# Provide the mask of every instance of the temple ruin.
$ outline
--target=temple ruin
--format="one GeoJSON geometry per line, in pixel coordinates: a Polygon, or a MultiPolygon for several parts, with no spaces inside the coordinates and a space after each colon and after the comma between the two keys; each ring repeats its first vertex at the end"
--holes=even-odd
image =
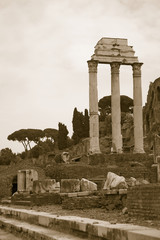
{"type": "Polygon", "coordinates": [[[127,39],[115,38],[103,38],[98,41],[95,47],[94,55],[91,56],[91,60],[88,61],[89,75],[89,101],[90,123],[90,154],[100,153],[99,140],[99,126],[98,103],[97,76],[97,70],[98,64],[110,64],[111,68],[111,101],[112,123],[112,144],[113,152],[118,153],[123,153],[123,143],[121,131],[121,120],[120,97],[119,70],[121,65],[131,65],[133,70],[133,91],[134,107],[133,111],[134,115],[134,153],[144,153],[143,144],[143,131],[142,108],[142,100],[141,77],[141,67],[143,63],[138,61],[138,57],[134,56],[135,53],[132,46],[128,46],[127,39]]]}

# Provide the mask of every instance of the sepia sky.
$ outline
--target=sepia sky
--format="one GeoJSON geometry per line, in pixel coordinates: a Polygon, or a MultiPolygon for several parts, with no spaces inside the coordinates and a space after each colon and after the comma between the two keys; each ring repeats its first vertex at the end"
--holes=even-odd
{"type": "MultiPolygon", "coordinates": [[[[58,129],[58,122],[61,122],[67,126],[70,137],[72,134],[72,119],[74,107],[81,111],[88,107],[89,90],[88,85],[88,70],[87,63],[94,51],[94,47],[99,40],[103,37],[128,38],[128,45],[133,46],[135,54],[144,65],[142,67],[143,104],[145,104],[149,83],[160,77],[160,0],[154,0],[55,0],[0,0],[0,130],[0,149],[8,147],[14,152],[21,152],[23,149],[20,143],[13,142],[6,139],[8,135],[17,130],[24,128],[37,128],[41,129],[50,128],[54,128],[58,129]]],[[[106,95],[110,95],[110,67],[107,65],[98,65],[98,91],[99,99],[106,95]]],[[[132,71],[131,66],[122,66],[120,70],[120,87],[121,93],[132,97],[132,71]]]]}

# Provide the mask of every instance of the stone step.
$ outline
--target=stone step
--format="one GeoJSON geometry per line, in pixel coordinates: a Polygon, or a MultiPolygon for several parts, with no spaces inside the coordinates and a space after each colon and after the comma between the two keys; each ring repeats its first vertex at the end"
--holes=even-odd
{"type": "Polygon", "coordinates": [[[0,230],[0,240],[25,240],[20,237],[16,236],[1,229],[0,230]]]}
{"type": "MultiPolygon", "coordinates": [[[[82,238],[61,232],[54,230],[49,229],[44,227],[31,224],[17,220],[13,219],[7,218],[0,216],[0,227],[12,233],[12,232],[17,236],[23,237],[21,238],[24,239],[28,239],[37,240],[41,239],[46,240],[81,240],[82,238]]],[[[14,239],[13,237],[12,239],[14,239]]]]}
{"type": "Polygon", "coordinates": [[[13,203],[11,204],[18,205],[27,206],[31,206],[32,204],[32,202],[27,200],[16,200],[11,202],[13,203]]]}
{"type": "Polygon", "coordinates": [[[11,204],[11,200],[9,199],[2,199],[1,202],[1,204],[11,204]]]}
{"type": "MultiPolygon", "coordinates": [[[[0,206],[0,218],[2,223],[1,226],[3,226],[3,223],[10,221],[10,225],[5,226],[12,226],[12,223],[15,223],[19,232],[21,232],[23,228],[25,233],[25,226],[31,226],[30,230],[26,230],[28,235],[33,233],[36,229],[35,235],[36,237],[38,233],[42,234],[50,233],[50,231],[55,231],[55,237],[56,236],[68,236],[67,234],[72,235],[68,238],[57,238],[59,240],[72,239],[76,240],[77,235],[80,239],[85,238],[97,240],[103,239],[104,240],[116,240],[120,239],[127,240],[160,240],[160,230],[155,229],[137,225],[127,224],[110,223],[106,221],[97,220],[93,219],[85,218],[74,216],[64,216],[54,215],[49,213],[43,212],[39,212],[32,210],[20,209],[9,207],[4,206],[0,206]],[[59,232],[63,233],[65,235],[56,235],[59,232]]],[[[49,238],[53,235],[49,235],[49,236],[46,240],[57,239],[55,238],[49,238]]],[[[39,234],[37,239],[43,239],[43,237],[39,238],[39,234]]],[[[34,238],[29,238],[33,240],[34,238]]]]}

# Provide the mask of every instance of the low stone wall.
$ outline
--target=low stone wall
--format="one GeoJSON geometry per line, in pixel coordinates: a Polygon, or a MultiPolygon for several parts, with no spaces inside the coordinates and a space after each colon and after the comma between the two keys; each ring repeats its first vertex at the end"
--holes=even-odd
{"type": "Polygon", "coordinates": [[[13,196],[12,195],[11,201],[12,199],[12,204],[19,205],[36,205],[38,206],[52,204],[61,204],[62,202],[62,197],[57,193],[51,193],[33,194],[29,194],[19,193],[21,194],[17,194],[13,196]]]}
{"type": "Polygon", "coordinates": [[[126,206],[126,202],[127,194],[112,194],[96,193],[96,195],[80,197],[68,197],[63,199],[62,204],[62,208],[65,209],[71,210],[76,209],[80,209],[97,208],[103,208],[107,210],[121,209],[125,207],[126,206]]]}
{"type": "Polygon", "coordinates": [[[88,192],[66,193],[52,193],[30,194],[23,193],[19,194],[15,194],[11,199],[13,204],[22,205],[37,205],[39,206],[51,204],[62,204],[62,208],[70,210],[77,209],[99,208],[103,208],[107,210],[121,209],[126,206],[126,204],[127,192],[124,193],[124,189],[119,189],[121,190],[111,190],[109,194],[106,190],[99,192],[98,191],[92,192],[88,192]]]}
{"type": "Polygon", "coordinates": [[[130,215],[136,216],[136,215],[144,217],[147,219],[160,219],[160,184],[148,184],[150,185],[146,185],[136,186],[128,189],[127,198],[127,204],[128,210],[130,215]]]}

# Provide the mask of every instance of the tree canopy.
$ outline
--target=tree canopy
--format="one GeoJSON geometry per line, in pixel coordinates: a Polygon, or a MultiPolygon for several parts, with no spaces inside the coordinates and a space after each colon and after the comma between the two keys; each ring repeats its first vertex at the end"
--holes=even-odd
{"type": "Polygon", "coordinates": [[[38,129],[21,129],[19,130],[14,132],[8,136],[8,140],[17,141],[21,142],[22,143],[24,148],[26,152],[31,149],[31,144],[32,140],[36,145],[44,136],[44,132],[42,130],[38,129]]]}
{"type": "Polygon", "coordinates": [[[44,135],[45,137],[53,142],[57,142],[58,140],[58,130],[56,129],[51,128],[48,128],[44,129],[44,135]]]}
{"type": "MultiPolygon", "coordinates": [[[[100,99],[98,104],[100,111],[100,119],[103,121],[104,120],[107,113],[111,113],[111,94],[110,96],[106,96],[100,99]]],[[[133,99],[130,98],[130,97],[123,95],[121,95],[120,98],[120,102],[121,112],[131,112],[133,107],[133,99]]]]}
{"type": "Polygon", "coordinates": [[[14,161],[16,157],[16,156],[12,151],[11,149],[7,148],[3,149],[0,151],[0,165],[9,165],[11,161],[14,161]]]}

